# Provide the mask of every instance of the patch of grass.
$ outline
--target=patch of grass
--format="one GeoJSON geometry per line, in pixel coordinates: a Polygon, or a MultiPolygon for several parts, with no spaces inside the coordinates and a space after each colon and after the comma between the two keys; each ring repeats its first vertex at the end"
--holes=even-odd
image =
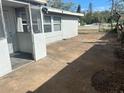
{"type": "Polygon", "coordinates": [[[105,28],[102,29],[98,32],[110,32],[112,30],[108,29],[103,29],[105,28]]]}

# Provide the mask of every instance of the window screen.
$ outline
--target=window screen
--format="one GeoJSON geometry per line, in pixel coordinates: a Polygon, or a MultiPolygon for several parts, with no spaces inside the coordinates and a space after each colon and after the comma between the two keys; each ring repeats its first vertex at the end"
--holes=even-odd
{"type": "Polygon", "coordinates": [[[46,30],[43,31],[47,32],[51,32],[51,25],[44,25],[44,29],[46,30]]]}
{"type": "Polygon", "coordinates": [[[54,24],[54,31],[61,31],[61,18],[59,17],[55,17],[53,18],[54,24]]]}
{"type": "Polygon", "coordinates": [[[45,33],[50,32],[52,32],[51,21],[51,16],[44,16],[44,31],[45,33]]]}
{"type": "Polygon", "coordinates": [[[41,33],[42,31],[42,27],[41,16],[40,9],[32,9],[32,17],[33,29],[34,33],[41,33]]]}
{"type": "Polygon", "coordinates": [[[17,24],[17,32],[30,32],[30,28],[29,30],[30,24],[30,22],[29,19],[30,21],[29,16],[27,9],[25,8],[16,8],[17,24]]]}

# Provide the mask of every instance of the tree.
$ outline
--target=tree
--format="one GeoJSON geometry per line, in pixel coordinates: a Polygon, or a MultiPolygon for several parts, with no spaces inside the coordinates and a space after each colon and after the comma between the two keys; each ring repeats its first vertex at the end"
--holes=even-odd
{"type": "Polygon", "coordinates": [[[62,0],[48,0],[48,6],[56,8],[61,8],[62,4],[62,0]]]}
{"type": "Polygon", "coordinates": [[[79,4],[77,9],[77,13],[81,13],[81,5],[79,4]]]}
{"type": "Polygon", "coordinates": [[[70,2],[66,3],[63,2],[61,8],[61,9],[65,10],[72,11],[72,7],[74,6],[74,3],[70,2]]]}
{"type": "Polygon", "coordinates": [[[119,12],[124,11],[124,0],[109,0],[111,3],[111,13],[113,14],[114,11],[119,12]]]}
{"type": "Polygon", "coordinates": [[[91,2],[90,1],[89,6],[88,12],[91,16],[93,12],[93,7],[91,2]]]}
{"type": "Polygon", "coordinates": [[[70,10],[74,4],[75,3],[70,2],[66,3],[65,4],[63,0],[48,0],[48,6],[55,8],[66,10],[70,10]]]}
{"type": "Polygon", "coordinates": [[[110,15],[111,21],[111,30],[113,30],[113,24],[112,20],[113,22],[112,18],[115,6],[115,0],[110,0],[111,2],[111,17],[110,15]]]}
{"type": "Polygon", "coordinates": [[[104,11],[97,11],[92,13],[92,17],[88,12],[84,17],[81,18],[81,22],[85,22],[82,24],[86,23],[87,24],[98,23],[102,23],[100,22],[104,23],[108,23],[109,21],[108,22],[110,15],[110,11],[106,11],[108,10],[104,11]]]}
{"type": "Polygon", "coordinates": [[[115,11],[119,12],[123,12],[124,10],[124,0],[115,0],[115,11]]]}
{"type": "Polygon", "coordinates": [[[93,15],[93,11],[92,4],[90,1],[88,11],[84,18],[84,22],[88,23],[86,24],[90,24],[94,23],[94,19],[92,13],[93,15]]]}
{"type": "Polygon", "coordinates": [[[111,4],[111,30],[113,30],[113,18],[114,12],[119,12],[117,13],[122,12],[124,11],[124,0],[110,0],[111,4]]]}

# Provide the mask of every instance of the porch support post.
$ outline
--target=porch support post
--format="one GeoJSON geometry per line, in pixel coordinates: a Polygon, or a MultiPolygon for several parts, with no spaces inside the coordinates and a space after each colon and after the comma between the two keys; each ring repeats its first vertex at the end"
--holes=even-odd
{"type": "Polygon", "coordinates": [[[2,28],[0,30],[3,31],[4,35],[4,38],[3,36],[1,40],[0,38],[0,77],[7,74],[8,73],[12,71],[11,61],[10,60],[9,51],[8,47],[6,34],[5,25],[3,14],[2,3],[2,1],[0,0],[0,13],[1,21],[0,19],[1,22],[0,23],[3,23],[1,24],[0,25],[2,25],[2,28]]]}
{"type": "MultiPolygon", "coordinates": [[[[31,33],[32,37],[33,51],[33,56],[35,60],[36,61],[37,61],[46,56],[46,43],[44,33],[40,32],[38,33],[34,33],[33,28],[32,14],[32,10],[30,9],[34,9],[33,8],[37,10],[38,9],[40,13],[39,14],[41,18],[42,16],[41,15],[41,8],[39,7],[31,7],[31,5],[29,5],[29,9],[30,19],[31,23],[30,21],[31,25],[31,33]]],[[[44,31],[43,27],[43,23],[38,25],[42,25],[42,30],[44,31]]],[[[42,17],[41,19],[43,21],[42,17]]]]}
{"type": "Polygon", "coordinates": [[[54,27],[53,20],[53,16],[51,16],[51,22],[52,32],[54,32],[54,27]]]}
{"type": "Polygon", "coordinates": [[[0,0],[0,7],[1,11],[0,9],[2,20],[4,33],[4,37],[7,38],[7,35],[5,27],[5,23],[3,13],[2,1],[0,0]]]}
{"type": "Polygon", "coordinates": [[[42,6],[40,10],[41,15],[42,27],[42,33],[44,33],[44,20],[43,22],[44,18],[44,15],[42,11],[42,6]]]}
{"type": "Polygon", "coordinates": [[[32,18],[31,9],[31,5],[29,3],[28,10],[29,8],[29,13],[30,23],[31,35],[32,47],[32,54],[35,61],[35,56],[34,51],[35,53],[34,48],[34,38],[33,34],[34,36],[33,27],[32,18]]]}
{"type": "Polygon", "coordinates": [[[33,29],[32,17],[31,10],[31,5],[29,3],[29,14],[30,18],[31,30],[31,34],[33,35],[34,34],[33,29]]]}

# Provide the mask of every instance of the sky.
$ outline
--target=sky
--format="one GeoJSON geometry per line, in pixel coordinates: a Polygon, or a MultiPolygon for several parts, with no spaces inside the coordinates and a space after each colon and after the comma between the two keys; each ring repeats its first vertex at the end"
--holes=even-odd
{"type": "Polygon", "coordinates": [[[76,7],[79,3],[80,4],[83,11],[85,10],[85,12],[88,8],[90,2],[92,2],[93,6],[93,11],[99,11],[108,10],[110,8],[111,2],[110,4],[109,0],[64,0],[64,2],[72,2],[76,4],[76,7]]]}

